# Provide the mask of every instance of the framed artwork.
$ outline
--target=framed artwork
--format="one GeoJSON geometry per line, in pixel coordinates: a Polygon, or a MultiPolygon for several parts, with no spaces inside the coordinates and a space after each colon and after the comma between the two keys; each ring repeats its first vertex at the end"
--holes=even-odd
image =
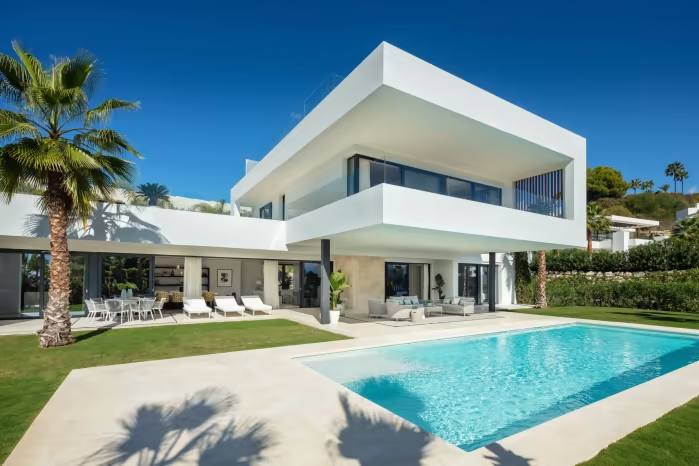
{"type": "Polygon", "coordinates": [[[232,269],[217,269],[217,287],[232,287],[232,269]]]}

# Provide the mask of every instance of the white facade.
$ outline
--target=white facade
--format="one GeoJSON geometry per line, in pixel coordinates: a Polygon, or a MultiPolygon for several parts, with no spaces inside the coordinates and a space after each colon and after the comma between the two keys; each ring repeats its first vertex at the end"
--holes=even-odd
{"type": "Polygon", "coordinates": [[[618,252],[627,251],[634,247],[647,244],[651,242],[666,239],[666,236],[650,235],[646,238],[640,238],[638,237],[641,232],[659,228],[660,221],[615,215],[611,215],[606,217],[611,222],[610,231],[602,235],[598,235],[597,239],[592,241],[593,250],[606,250],[614,252],[618,252]]]}
{"type": "Polygon", "coordinates": [[[676,220],[679,221],[683,220],[686,218],[697,216],[699,213],[699,204],[698,202],[695,206],[686,208],[676,212],[676,220]]]}
{"type": "MultiPolygon", "coordinates": [[[[353,271],[348,273],[356,308],[366,308],[366,299],[388,295],[389,264],[404,264],[424,298],[434,298],[434,278],[439,273],[444,279],[446,296],[461,296],[469,285],[480,296],[486,292],[488,253],[496,253],[496,303],[514,303],[514,271],[510,252],[585,246],[586,141],[581,137],[470,84],[391,45],[382,43],[259,162],[246,160],[246,173],[231,190],[231,217],[146,207],[99,205],[87,229],[77,224],[70,238],[73,251],[143,254],[213,258],[254,258],[260,261],[253,284],[268,301],[277,296],[274,270],[297,261],[319,260],[321,240],[330,240],[332,261],[353,271]],[[242,209],[264,219],[240,216],[242,209]],[[466,273],[473,273],[474,281],[466,283],[466,273]]],[[[17,195],[10,205],[0,205],[0,250],[45,250],[48,246],[46,230],[28,228],[32,220],[42,222],[31,196],[17,195]]]]}

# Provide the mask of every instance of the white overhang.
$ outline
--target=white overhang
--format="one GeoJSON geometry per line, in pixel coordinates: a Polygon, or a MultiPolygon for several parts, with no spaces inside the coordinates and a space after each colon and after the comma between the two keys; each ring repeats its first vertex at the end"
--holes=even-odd
{"type": "Polygon", "coordinates": [[[332,157],[343,153],[355,146],[368,148],[377,153],[398,155],[408,163],[411,159],[458,176],[460,172],[477,174],[485,180],[519,179],[561,167],[571,160],[580,159],[585,162],[585,139],[386,43],[382,43],[341,83],[249,172],[230,190],[234,199],[246,199],[252,202],[265,202],[265,195],[293,182],[304,173],[332,157]]]}
{"type": "Polygon", "coordinates": [[[610,215],[606,218],[616,227],[627,228],[631,229],[655,227],[659,226],[660,222],[656,220],[645,219],[629,217],[625,216],[614,215],[610,215]]]}

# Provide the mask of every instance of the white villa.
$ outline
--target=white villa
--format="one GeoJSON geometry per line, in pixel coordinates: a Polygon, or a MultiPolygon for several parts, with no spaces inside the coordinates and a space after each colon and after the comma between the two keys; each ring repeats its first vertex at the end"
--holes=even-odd
{"type": "Polygon", "coordinates": [[[616,215],[610,215],[606,217],[610,222],[610,230],[607,232],[594,233],[592,242],[593,250],[606,250],[614,252],[627,251],[634,247],[647,244],[653,241],[665,240],[668,236],[652,234],[659,228],[660,222],[656,220],[638,218],[616,215]]]}
{"type": "MultiPolygon", "coordinates": [[[[273,307],[321,308],[322,321],[327,322],[329,270],[345,271],[351,287],[344,295],[345,307],[357,313],[368,313],[370,301],[396,296],[415,296],[421,300],[435,299],[435,276],[442,275],[445,297],[470,297],[485,310],[514,303],[514,276],[511,252],[584,246],[586,235],[586,143],[585,139],[386,43],[381,44],[260,161],[246,163],[246,175],[231,188],[232,216],[115,204],[98,204],[87,228],[77,223],[71,234],[73,270],[73,303],[79,308],[86,297],[113,296],[121,283],[133,282],[137,294],[151,295],[158,291],[180,291],[187,297],[199,297],[205,291],[231,296],[257,295],[273,307]],[[240,211],[253,212],[254,217],[242,216],[240,211]]],[[[34,195],[16,195],[10,204],[0,204],[0,317],[38,315],[46,303],[48,250],[46,218],[38,212],[34,195]]]]}

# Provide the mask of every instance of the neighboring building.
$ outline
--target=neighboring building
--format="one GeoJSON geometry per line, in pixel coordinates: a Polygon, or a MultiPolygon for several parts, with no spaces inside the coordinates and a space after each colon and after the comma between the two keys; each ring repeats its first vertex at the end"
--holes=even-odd
{"type": "MultiPolygon", "coordinates": [[[[84,296],[110,295],[121,280],[137,280],[141,294],[158,289],[180,289],[194,297],[206,288],[221,294],[258,294],[273,306],[327,307],[327,273],[330,267],[346,271],[351,287],[345,294],[345,304],[357,312],[367,310],[368,299],[407,294],[434,299],[434,276],[443,276],[446,296],[472,296],[489,307],[514,301],[514,269],[510,252],[585,246],[586,218],[586,140],[388,44],[382,43],[259,162],[247,162],[246,175],[231,188],[232,216],[224,216],[146,207],[100,204],[85,230],[78,224],[71,236],[75,276],[74,301],[78,306],[84,296]],[[243,210],[257,218],[241,216],[243,210]]],[[[19,195],[8,205],[0,205],[0,284],[0,314],[7,316],[40,309],[45,302],[45,265],[48,260],[45,218],[36,211],[33,196],[19,195]]]]}
{"type": "Polygon", "coordinates": [[[684,218],[694,217],[698,215],[699,213],[699,204],[698,202],[695,206],[684,209],[676,212],[676,220],[679,221],[686,219],[684,218]]]}
{"type": "Polygon", "coordinates": [[[621,216],[617,215],[607,216],[611,223],[610,232],[596,233],[593,236],[593,241],[592,245],[594,250],[608,250],[613,252],[622,251],[627,251],[628,249],[654,241],[666,239],[666,236],[658,235],[654,235],[652,231],[659,227],[660,221],[621,216]]]}
{"type": "MultiPolygon", "coordinates": [[[[169,195],[169,204],[173,209],[186,210],[190,210],[196,206],[202,204],[207,204],[213,207],[219,206],[220,202],[218,201],[205,200],[173,195],[169,195]]],[[[130,203],[134,194],[123,190],[117,190],[112,198],[118,202],[126,203],[126,204],[130,203]]],[[[223,207],[225,211],[230,211],[230,203],[225,202],[223,207]]]]}

